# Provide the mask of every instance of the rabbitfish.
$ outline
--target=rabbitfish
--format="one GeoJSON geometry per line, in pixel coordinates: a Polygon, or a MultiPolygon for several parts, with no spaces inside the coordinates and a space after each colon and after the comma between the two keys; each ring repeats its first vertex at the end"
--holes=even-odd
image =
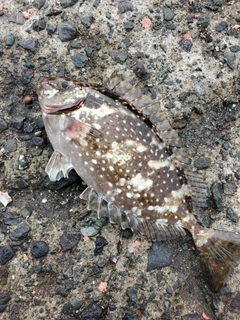
{"type": "Polygon", "coordinates": [[[104,86],[92,83],[73,81],[62,78],[43,78],[37,87],[38,96],[42,111],[46,131],[54,151],[45,170],[53,182],[67,176],[73,168],[89,187],[80,196],[87,200],[89,209],[97,194],[97,212],[101,217],[103,205],[107,203],[109,218],[112,223],[119,223],[123,229],[130,228],[150,238],[154,241],[170,239],[185,235],[185,229],[189,230],[193,237],[196,246],[201,254],[206,277],[215,291],[221,289],[230,270],[238,263],[240,255],[240,235],[233,233],[205,228],[198,224],[194,215],[206,205],[206,186],[200,174],[194,171],[187,155],[176,132],[172,128],[165,113],[161,109],[159,102],[154,102],[149,95],[143,95],[142,90],[122,80],[115,71],[104,86]]]}

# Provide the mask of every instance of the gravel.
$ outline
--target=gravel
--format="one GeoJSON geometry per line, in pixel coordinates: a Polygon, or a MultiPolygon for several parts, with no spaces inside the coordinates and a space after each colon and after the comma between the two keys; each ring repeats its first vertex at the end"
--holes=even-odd
{"type": "Polygon", "coordinates": [[[86,186],[73,170],[69,179],[51,182],[44,171],[52,152],[41,117],[41,112],[36,93],[36,86],[42,77],[59,76],[102,84],[113,71],[117,70],[124,78],[140,86],[143,92],[148,92],[161,104],[160,109],[165,110],[182,139],[196,171],[200,170],[209,189],[208,208],[203,212],[195,214],[202,224],[227,231],[239,232],[239,159],[240,155],[239,90],[239,62],[240,58],[239,29],[240,15],[237,1],[212,0],[208,1],[138,1],[61,0],[58,4],[51,0],[16,1],[10,0],[4,3],[0,15],[1,40],[0,47],[1,114],[0,123],[0,191],[8,192],[13,200],[8,206],[0,208],[0,232],[1,294],[8,297],[0,305],[1,319],[106,319],[169,319],[198,320],[205,315],[211,319],[239,320],[239,266],[233,270],[220,294],[213,293],[201,268],[201,260],[191,237],[153,244],[143,236],[107,223],[107,219],[98,220],[96,213],[87,211],[86,203],[78,197],[86,186]],[[99,291],[99,285],[107,281],[107,292],[99,291]],[[29,19],[25,19],[22,12],[32,9],[29,19]],[[32,97],[32,104],[26,105],[24,101],[25,96],[32,97]],[[151,26],[145,28],[143,18],[149,18],[151,26]]]}

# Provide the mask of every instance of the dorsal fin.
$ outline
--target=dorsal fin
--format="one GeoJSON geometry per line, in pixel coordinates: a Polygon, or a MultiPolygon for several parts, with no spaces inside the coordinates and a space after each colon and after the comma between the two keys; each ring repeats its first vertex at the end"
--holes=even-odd
{"type": "Polygon", "coordinates": [[[116,70],[105,83],[106,89],[115,95],[118,95],[121,100],[127,102],[132,109],[137,111],[143,119],[148,119],[157,135],[166,145],[171,151],[173,155],[172,158],[176,166],[184,170],[184,173],[189,186],[192,202],[192,206],[195,212],[197,212],[206,207],[206,196],[207,190],[206,185],[200,173],[196,172],[190,164],[191,162],[178,134],[172,127],[168,118],[167,113],[161,110],[160,102],[156,102],[148,95],[141,94],[140,88],[136,87],[125,81],[122,81],[116,70]]]}
{"type": "Polygon", "coordinates": [[[160,241],[173,239],[184,236],[186,234],[184,229],[180,224],[162,223],[160,221],[156,222],[150,222],[142,218],[138,218],[133,214],[131,212],[127,213],[121,210],[113,204],[108,203],[104,200],[102,196],[98,195],[94,189],[87,187],[79,197],[87,202],[87,210],[96,210],[99,218],[107,214],[111,223],[121,225],[122,229],[130,228],[134,231],[139,231],[143,235],[145,235],[153,241],[160,241]],[[104,210],[107,208],[107,211],[104,210]]]}

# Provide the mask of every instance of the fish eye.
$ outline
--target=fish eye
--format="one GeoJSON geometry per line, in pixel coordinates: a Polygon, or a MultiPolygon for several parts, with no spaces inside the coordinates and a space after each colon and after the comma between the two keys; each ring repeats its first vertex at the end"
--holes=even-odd
{"type": "Polygon", "coordinates": [[[61,84],[61,87],[64,89],[68,87],[69,83],[67,81],[63,81],[61,84]]]}

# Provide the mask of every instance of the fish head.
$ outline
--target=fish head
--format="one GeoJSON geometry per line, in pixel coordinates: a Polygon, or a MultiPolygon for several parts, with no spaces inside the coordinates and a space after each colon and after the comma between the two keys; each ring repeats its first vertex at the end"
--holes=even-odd
{"type": "Polygon", "coordinates": [[[57,77],[52,78],[43,78],[37,86],[36,91],[38,95],[39,102],[43,113],[48,114],[56,114],[69,112],[78,108],[79,108],[84,100],[85,95],[86,97],[85,87],[75,83],[74,81],[65,78],[57,77]]]}

